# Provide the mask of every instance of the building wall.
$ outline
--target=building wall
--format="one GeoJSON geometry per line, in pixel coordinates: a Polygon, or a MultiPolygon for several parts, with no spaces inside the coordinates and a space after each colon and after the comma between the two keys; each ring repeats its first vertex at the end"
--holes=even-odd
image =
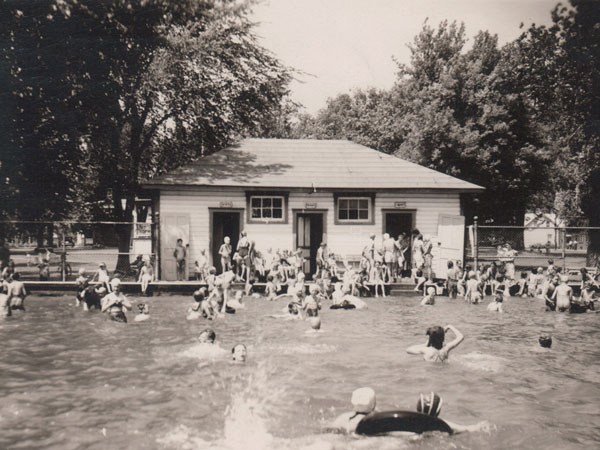
{"type": "MultiPolygon", "coordinates": [[[[268,223],[246,223],[247,217],[245,213],[243,227],[248,233],[249,238],[255,241],[258,249],[274,248],[291,249],[295,246],[293,211],[305,209],[307,202],[312,209],[327,210],[326,238],[330,249],[337,254],[348,255],[359,255],[367,241],[369,233],[374,233],[380,238],[383,227],[382,209],[407,210],[415,210],[415,226],[424,234],[437,235],[438,220],[439,214],[460,215],[459,193],[378,192],[375,197],[374,208],[374,223],[362,225],[335,224],[335,209],[333,193],[314,193],[290,192],[288,200],[288,219],[286,224],[268,223]],[[402,209],[395,208],[395,202],[405,202],[402,209]]],[[[246,210],[246,195],[244,191],[230,190],[167,191],[163,190],[160,197],[160,216],[171,215],[189,215],[190,223],[190,262],[196,261],[201,250],[205,249],[210,256],[210,225],[209,208],[238,208],[246,210]]]]}

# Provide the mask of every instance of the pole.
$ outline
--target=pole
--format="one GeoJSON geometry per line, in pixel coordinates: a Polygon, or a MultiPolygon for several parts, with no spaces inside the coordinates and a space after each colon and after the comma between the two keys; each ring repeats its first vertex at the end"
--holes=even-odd
{"type": "Polygon", "coordinates": [[[566,229],[563,228],[561,231],[562,235],[562,251],[563,269],[563,273],[566,273],[566,229]]]}
{"type": "Polygon", "coordinates": [[[61,259],[61,268],[62,282],[66,281],[66,243],[65,228],[63,225],[62,230],[62,241],[63,253],[61,259]]]}
{"type": "Polygon", "coordinates": [[[474,216],[474,266],[474,270],[476,271],[478,267],[478,216],[474,216]]]}

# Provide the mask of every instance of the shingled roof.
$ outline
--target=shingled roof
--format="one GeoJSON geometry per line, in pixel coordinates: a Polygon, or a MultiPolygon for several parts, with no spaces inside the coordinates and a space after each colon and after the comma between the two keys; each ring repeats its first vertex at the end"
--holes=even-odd
{"type": "Polygon", "coordinates": [[[288,188],[310,188],[407,189],[447,189],[461,191],[474,191],[485,189],[468,182],[346,140],[245,139],[238,144],[197,160],[161,176],[156,177],[144,183],[144,187],[155,188],[174,186],[210,186],[288,188]]]}

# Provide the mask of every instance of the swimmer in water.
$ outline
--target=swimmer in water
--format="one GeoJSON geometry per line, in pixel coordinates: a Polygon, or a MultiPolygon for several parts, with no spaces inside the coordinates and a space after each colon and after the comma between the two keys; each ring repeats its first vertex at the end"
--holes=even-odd
{"type": "Polygon", "coordinates": [[[123,310],[131,310],[132,308],[131,304],[127,298],[123,294],[120,287],[121,285],[120,279],[116,278],[110,281],[112,292],[105,296],[102,300],[102,312],[108,312],[111,320],[119,322],[127,323],[127,318],[123,310]]]}
{"type": "Polygon", "coordinates": [[[236,344],[232,349],[232,361],[242,363],[246,362],[247,356],[247,349],[245,345],[243,344],[236,344]]]}
{"type": "Polygon", "coordinates": [[[361,420],[366,416],[375,410],[376,402],[376,398],[375,391],[369,387],[364,387],[355,390],[352,394],[351,401],[353,408],[352,412],[347,412],[338,416],[332,424],[327,428],[330,430],[343,433],[353,433],[361,420]]]}
{"type": "Polygon", "coordinates": [[[198,319],[203,316],[203,312],[202,308],[203,304],[206,294],[206,288],[204,287],[197,290],[193,293],[194,303],[188,308],[186,320],[193,320],[198,319]]]}
{"type": "Polygon", "coordinates": [[[569,279],[568,275],[564,275],[560,277],[561,281],[560,285],[556,287],[551,299],[556,302],[556,311],[561,312],[569,311],[571,304],[573,295],[572,288],[567,284],[569,279]]]}
{"type": "Polygon", "coordinates": [[[150,318],[149,313],[149,308],[147,304],[145,303],[139,303],[137,304],[138,310],[138,314],[135,316],[134,321],[138,322],[147,320],[150,318]]]}
{"type": "MultiPolygon", "coordinates": [[[[421,393],[417,405],[417,412],[428,415],[432,417],[438,417],[443,403],[443,399],[432,391],[428,397],[421,393]]],[[[474,432],[483,430],[489,427],[489,423],[485,420],[473,425],[462,425],[451,422],[445,419],[442,420],[452,429],[453,434],[457,434],[465,432],[474,432]]]]}
{"type": "Polygon", "coordinates": [[[494,301],[488,304],[487,309],[489,311],[503,313],[502,305],[504,297],[503,292],[501,289],[497,289],[495,295],[494,301]]]}
{"type": "Polygon", "coordinates": [[[3,312],[2,316],[9,317],[13,314],[12,313],[8,297],[6,294],[0,293],[0,312],[3,312]]]}
{"type": "Polygon", "coordinates": [[[420,304],[422,306],[431,305],[432,307],[435,303],[435,288],[433,287],[428,287],[427,290],[427,295],[425,295],[420,304]]]}
{"type": "Polygon", "coordinates": [[[85,275],[85,269],[81,267],[78,271],[78,277],[76,280],[77,285],[76,306],[80,306],[84,301],[84,295],[85,291],[89,284],[89,280],[85,275]]]}
{"type": "Polygon", "coordinates": [[[199,342],[203,344],[214,344],[216,339],[216,333],[211,329],[207,328],[201,332],[198,338],[199,342]]]}
{"type": "Polygon", "coordinates": [[[305,297],[302,303],[302,308],[306,313],[306,317],[318,317],[318,313],[320,308],[320,306],[316,298],[319,291],[319,288],[314,284],[309,287],[309,295],[305,297]]]}
{"type": "Polygon", "coordinates": [[[551,348],[552,344],[552,337],[549,335],[544,335],[540,336],[538,341],[539,341],[540,346],[544,348],[551,348]]]}
{"type": "Polygon", "coordinates": [[[445,329],[439,326],[434,326],[427,329],[428,342],[425,344],[415,345],[408,348],[406,353],[414,355],[422,355],[425,361],[434,362],[443,362],[447,360],[449,352],[460,344],[465,339],[461,332],[451,325],[447,325],[445,329]],[[444,345],[445,335],[447,331],[452,331],[455,335],[455,339],[449,343],[444,345]]]}
{"type": "Polygon", "coordinates": [[[20,274],[16,272],[12,274],[12,279],[8,286],[8,290],[7,294],[8,298],[8,302],[12,310],[20,310],[25,311],[24,305],[24,301],[27,295],[27,292],[24,285],[20,280],[20,274]]]}

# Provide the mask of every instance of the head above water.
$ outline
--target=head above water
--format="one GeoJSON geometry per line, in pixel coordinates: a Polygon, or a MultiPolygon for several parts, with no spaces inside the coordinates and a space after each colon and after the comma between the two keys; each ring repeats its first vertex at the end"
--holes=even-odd
{"type": "Polygon", "coordinates": [[[431,296],[435,295],[435,288],[431,286],[427,288],[427,294],[431,296]]]}
{"type": "Polygon", "coordinates": [[[110,281],[110,285],[113,290],[119,290],[121,286],[121,280],[118,278],[114,278],[110,281]]]}
{"type": "Polygon", "coordinates": [[[233,361],[245,362],[247,358],[247,349],[245,345],[243,344],[236,344],[232,349],[232,357],[233,361]]]}
{"type": "Polygon", "coordinates": [[[376,397],[375,392],[372,388],[368,387],[364,387],[355,390],[352,394],[351,401],[353,408],[356,413],[367,414],[371,413],[375,409],[376,403],[376,397]]]}
{"type": "Polygon", "coordinates": [[[200,343],[214,343],[214,342],[216,338],[216,333],[211,329],[207,328],[201,332],[198,338],[198,339],[200,343]]]}
{"type": "Polygon", "coordinates": [[[546,348],[550,348],[552,345],[552,337],[548,335],[543,335],[539,337],[539,342],[540,346],[546,348]]]}
{"type": "Polygon", "coordinates": [[[444,329],[440,326],[432,326],[427,329],[426,334],[429,338],[427,345],[428,347],[432,347],[436,349],[441,350],[443,347],[445,337],[445,333],[444,329]]]}
{"type": "Polygon", "coordinates": [[[417,412],[428,415],[432,417],[438,417],[439,413],[440,413],[443,401],[442,398],[433,392],[431,392],[429,396],[424,396],[424,394],[420,394],[420,397],[417,404],[417,412]]]}
{"type": "Polygon", "coordinates": [[[138,303],[137,306],[139,313],[149,313],[149,309],[147,304],[145,303],[138,303]]]}

